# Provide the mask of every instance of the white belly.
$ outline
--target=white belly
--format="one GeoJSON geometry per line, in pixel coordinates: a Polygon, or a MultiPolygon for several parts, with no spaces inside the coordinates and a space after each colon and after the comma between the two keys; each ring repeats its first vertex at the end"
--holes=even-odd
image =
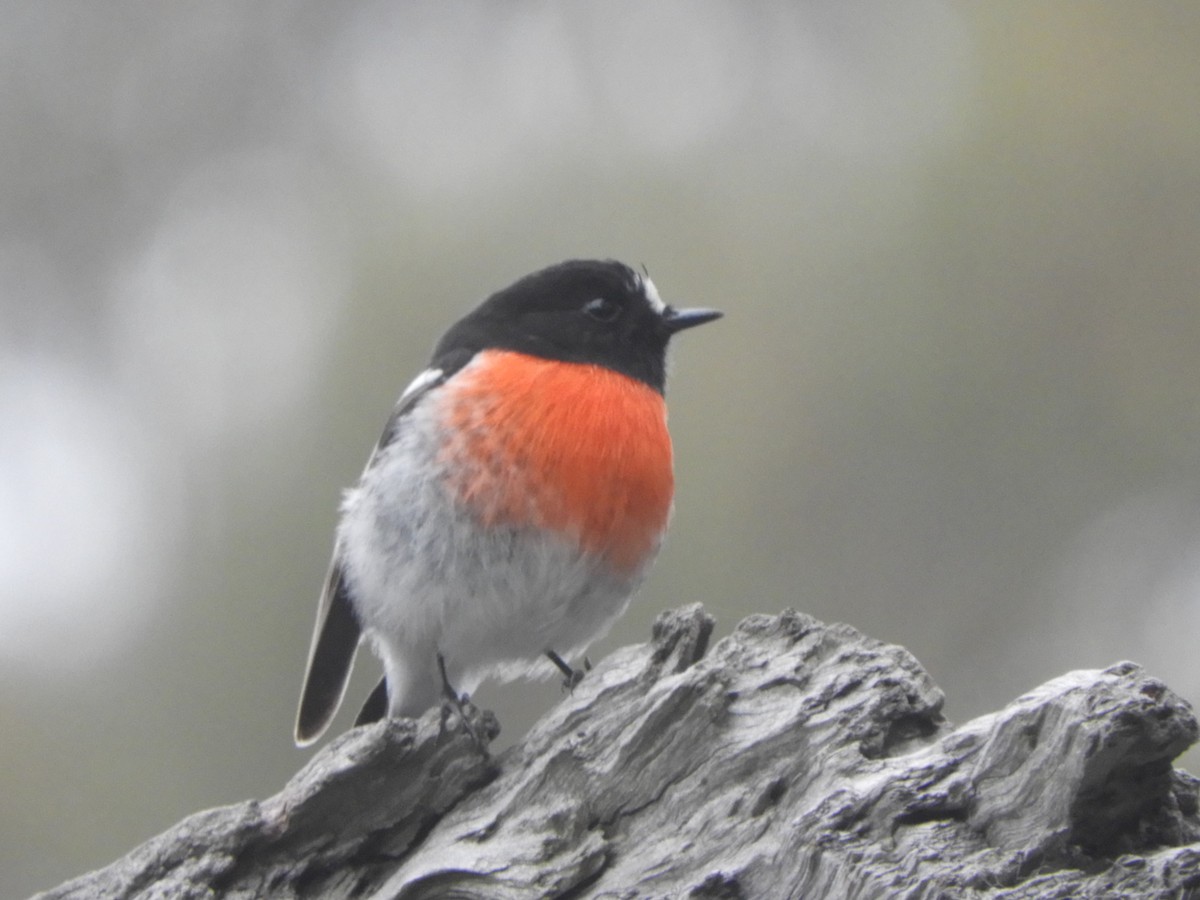
{"type": "Polygon", "coordinates": [[[441,691],[435,655],[442,652],[454,688],[471,693],[486,676],[504,679],[555,672],[543,656],[548,649],[570,657],[604,634],[622,612],[649,565],[630,575],[616,573],[601,560],[584,554],[575,541],[535,529],[504,526],[481,528],[466,509],[452,501],[434,452],[432,404],[422,403],[411,413],[401,436],[382,453],[357,487],[346,494],[339,534],[342,562],[360,622],[387,670],[392,715],[416,715],[437,703],[441,691]]]}

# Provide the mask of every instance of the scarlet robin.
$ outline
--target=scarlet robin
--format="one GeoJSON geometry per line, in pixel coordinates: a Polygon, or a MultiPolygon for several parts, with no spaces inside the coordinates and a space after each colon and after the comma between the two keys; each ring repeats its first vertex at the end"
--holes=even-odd
{"type": "Polygon", "coordinates": [[[342,700],[357,647],[364,636],[383,663],[385,675],[358,720],[420,715],[451,689],[473,691],[483,679],[549,674],[601,637],[623,611],[659,552],[673,503],[673,463],[664,399],[667,342],[678,332],[720,317],[713,309],[674,309],[662,302],[651,279],[616,261],[572,260],[532,273],[493,295],[451,327],[436,345],[430,365],[403,392],[356,487],[345,494],[332,560],[319,605],[295,733],[297,744],[308,745],[324,732],[342,700]]]}

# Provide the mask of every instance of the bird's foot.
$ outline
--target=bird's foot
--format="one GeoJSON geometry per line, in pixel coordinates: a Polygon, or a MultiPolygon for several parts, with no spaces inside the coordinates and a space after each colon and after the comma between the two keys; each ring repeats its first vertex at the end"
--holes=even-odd
{"type": "Polygon", "coordinates": [[[437,659],[442,682],[443,701],[441,707],[438,740],[439,745],[447,732],[450,718],[457,714],[461,729],[467,733],[480,752],[486,757],[489,753],[488,746],[491,738],[495,737],[499,730],[494,716],[489,712],[482,711],[471,702],[468,693],[458,694],[450,683],[446,671],[444,657],[438,652],[437,659]]]}
{"type": "Polygon", "coordinates": [[[574,689],[583,679],[587,671],[591,670],[590,661],[585,657],[583,670],[573,668],[553,650],[548,650],[545,655],[562,673],[564,677],[562,685],[564,691],[571,694],[574,689]]]}

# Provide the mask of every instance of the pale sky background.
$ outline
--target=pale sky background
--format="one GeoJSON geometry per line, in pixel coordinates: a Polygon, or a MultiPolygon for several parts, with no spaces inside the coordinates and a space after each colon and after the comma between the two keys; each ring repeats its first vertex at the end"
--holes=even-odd
{"type": "MultiPolygon", "coordinates": [[[[647,266],[667,303],[724,308],[727,318],[678,340],[668,395],[679,466],[674,531],[647,588],[594,656],[646,637],[659,610],[701,600],[726,634],[743,615],[794,607],[909,647],[948,694],[947,716],[961,723],[1067,670],[1135,659],[1192,702],[1200,696],[1200,202],[1200,6],[1180,3],[726,2],[467,3],[275,2],[82,3],[30,0],[4,4],[0,73],[0,897],[20,897],[112,860],[194,810],[275,793],[310,755],[291,746],[293,714],[340,491],[356,478],[398,392],[423,365],[439,332],[485,295],[532,269],[572,256],[608,256],[647,266]]],[[[556,684],[485,685],[478,695],[514,741],[559,698],[556,684]]],[[[355,707],[378,672],[365,658],[348,704],[355,707]]]]}

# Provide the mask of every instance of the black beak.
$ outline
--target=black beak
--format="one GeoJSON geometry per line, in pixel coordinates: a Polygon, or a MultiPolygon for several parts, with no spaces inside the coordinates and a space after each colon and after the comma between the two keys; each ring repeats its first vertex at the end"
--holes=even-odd
{"type": "Polygon", "coordinates": [[[723,313],[716,310],[699,308],[676,310],[669,307],[663,314],[663,325],[668,334],[672,335],[678,332],[721,318],[723,313]]]}

